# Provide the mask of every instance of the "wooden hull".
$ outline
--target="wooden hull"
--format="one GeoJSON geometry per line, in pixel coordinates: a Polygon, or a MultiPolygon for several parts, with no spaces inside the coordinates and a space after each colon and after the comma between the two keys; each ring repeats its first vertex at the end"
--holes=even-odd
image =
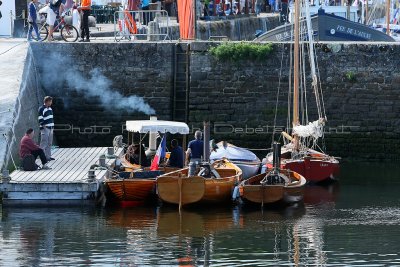
{"type": "Polygon", "coordinates": [[[164,175],[157,178],[157,190],[160,199],[171,204],[185,205],[195,203],[220,203],[230,201],[231,197],[231,194],[236,183],[240,181],[242,172],[238,167],[228,161],[224,161],[224,165],[220,162],[216,162],[212,165],[222,178],[206,178],[198,176],[187,177],[188,172],[187,168],[164,175]]]}
{"type": "Polygon", "coordinates": [[[232,192],[235,186],[237,181],[237,177],[229,177],[231,178],[211,179],[206,179],[202,178],[205,180],[205,192],[203,197],[200,202],[208,203],[212,203],[229,202],[232,198],[232,192]]]}
{"type": "Polygon", "coordinates": [[[282,168],[289,169],[298,173],[302,175],[306,178],[308,182],[315,183],[320,183],[325,181],[334,180],[336,175],[338,175],[339,171],[339,162],[334,159],[325,159],[327,160],[319,159],[311,159],[306,158],[298,160],[286,160],[282,162],[282,168]]]}
{"type": "MultiPolygon", "coordinates": [[[[155,197],[156,177],[150,178],[132,178],[136,175],[144,172],[142,171],[131,172],[131,178],[123,179],[107,179],[106,183],[108,187],[114,196],[120,201],[145,201],[155,197]]],[[[176,168],[163,167],[159,169],[165,173],[177,170],[176,168]]],[[[149,171],[148,167],[143,171],[149,171]]]]}
{"type": "Polygon", "coordinates": [[[168,203],[185,205],[197,202],[201,200],[204,195],[205,191],[205,183],[204,178],[196,176],[190,177],[177,177],[166,176],[157,178],[157,190],[159,198],[168,203]]]}
{"type": "Polygon", "coordinates": [[[270,204],[287,203],[285,204],[295,203],[303,200],[304,192],[304,186],[306,182],[304,177],[296,173],[283,170],[282,172],[291,180],[289,184],[264,185],[259,182],[265,177],[265,173],[254,176],[242,182],[239,189],[240,189],[241,198],[247,202],[258,204],[270,204]]]}
{"type": "Polygon", "coordinates": [[[108,187],[112,193],[118,200],[123,201],[145,201],[149,199],[154,196],[156,180],[154,179],[138,179],[126,179],[108,180],[106,183],[108,187]]]}
{"type": "MultiPolygon", "coordinates": [[[[281,169],[291,170],[298,173],[306,178],[307,182],[314,183],[319,183],[333,181],[339,173],[339,161],[336,159],[327,155],[310,149],[310,156],[297,159],[285,158],[285,153],[291,152],[288,150],[282,153],[281,169]]],[[[267,169],[272,169],[272,156],[268,156],[267,169]]]]}

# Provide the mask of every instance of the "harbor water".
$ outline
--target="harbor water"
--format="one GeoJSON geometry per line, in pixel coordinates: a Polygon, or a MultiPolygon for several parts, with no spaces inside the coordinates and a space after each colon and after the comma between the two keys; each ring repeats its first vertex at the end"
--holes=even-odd
{"type": "Polygon", "coordinates": [[[0,234],[0,266],[400,266],[399,244],[400,238],[400,167],[395,164],[383,163],[343,163],[341,170],[340,182],[329,186],[312,186],[306,188],[304,204],[279,210],[262,210],[258,207],[249,208],[233,206],[213,208],[185,209],[179,214],[176,208],[155,206],[122,208],[54,207],[5,207],[1,209],[0,234]]]}

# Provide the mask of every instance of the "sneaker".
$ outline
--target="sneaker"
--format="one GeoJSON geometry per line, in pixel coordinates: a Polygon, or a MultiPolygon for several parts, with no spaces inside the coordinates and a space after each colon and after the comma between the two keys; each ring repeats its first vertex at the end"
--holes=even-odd
{"type": "Polygon", "coordinates": [[[51,161],[56,159],[51,157],[48,161],[51,161]]]}
{"type": "Polygon", "coordinates": [[[84,42],[85,40],[83,38],[78,41],[79,42],[84,42]]]}
{"type": "Polygon", "coordinates": [[[47,164],[44,165],[40,168],[43,170],[47,170],[52,169],[48,166],[47,165],[47,164]]]}
{"type": "Polygon", "coordinates": [[[85,39],[84,42],[90,42],[90,39],[85,39]]]}

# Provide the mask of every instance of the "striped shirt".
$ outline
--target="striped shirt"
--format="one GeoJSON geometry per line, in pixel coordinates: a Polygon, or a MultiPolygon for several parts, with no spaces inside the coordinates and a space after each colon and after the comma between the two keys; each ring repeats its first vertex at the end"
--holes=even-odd
{"type": "Polygon", "coordinates": [[[42,130],[45,128],[43,127],[52,128],[54,127],[53,112],[51,108],[52,107],[47,107],[44,105],[40,107],[38,113],[38,118],[40,126],[40,130],[42,130]]]}

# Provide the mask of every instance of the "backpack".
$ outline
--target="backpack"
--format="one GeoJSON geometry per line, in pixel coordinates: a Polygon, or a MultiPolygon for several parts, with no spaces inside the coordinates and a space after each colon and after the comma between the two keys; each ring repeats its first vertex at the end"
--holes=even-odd
{"type": "Polygon", "coordinates": [[[22,160],[22,167],[24,171],[36,171],[38,169],[38,165],[36,165],[34,156],[32,155],[26,155],[22,160]]]}
{"type": "Polygon", "coordinates": [[[54,13],[58,14],[59,13],[59,9],[62,3],[62,0],[52,0],[50,3],[50,7],[54,12],[54,13]]]}

